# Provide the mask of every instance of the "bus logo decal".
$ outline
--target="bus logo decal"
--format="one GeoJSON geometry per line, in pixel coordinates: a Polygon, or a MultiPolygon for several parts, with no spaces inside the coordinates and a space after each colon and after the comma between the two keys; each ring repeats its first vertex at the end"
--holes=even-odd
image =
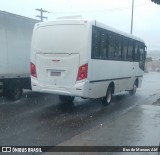
{"type": "Polygon", "coordinates": [[[52,62],[60,62],[60,60],[52,60],[52,62]]]}

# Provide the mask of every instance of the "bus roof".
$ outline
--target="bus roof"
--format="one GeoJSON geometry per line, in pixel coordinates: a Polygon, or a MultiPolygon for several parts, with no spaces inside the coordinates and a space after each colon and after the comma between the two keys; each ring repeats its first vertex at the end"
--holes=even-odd
{"type": "Polygon", "coordinates": [[[62,23],[68,24],[72,24],[76,22],[77,25],[77,22],[80,23],[88,21],[89,24],[96,26],[100,28],[106,29],[107,30],[118,34],[132,39],[136,40],[140,42],[143,42],[145,44],[144,40],[143,40],[140,38],[130,34],[124,32],[109,26],[96,20],[81,19],[73,18],[74,19],[70,18],[60,18],[58,19],[53,21],[41,22],[36,24],[36,26],[44,26],[51,25],[55,24],[55,22],[59,24],[64,24],[62,23]]]}

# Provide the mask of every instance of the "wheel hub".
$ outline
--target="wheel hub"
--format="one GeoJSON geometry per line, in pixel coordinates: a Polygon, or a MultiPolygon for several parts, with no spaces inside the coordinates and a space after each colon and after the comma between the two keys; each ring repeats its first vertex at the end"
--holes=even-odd
{"type": "Polygon", "coordinates": [[[110,90],[107,94],[107,103],[110,103],[111,99],[111,94],[110,90]]]}

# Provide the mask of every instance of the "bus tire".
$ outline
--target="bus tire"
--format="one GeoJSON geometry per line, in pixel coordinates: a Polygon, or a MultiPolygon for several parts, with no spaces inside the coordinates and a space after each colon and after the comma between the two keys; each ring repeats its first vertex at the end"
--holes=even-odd
{"type": "Polygon", "coordinates": [[[102,98],[102,105],[105,106],[109,105],[110,104],[112,100],[112,96],[113,92],[112,87],[108,87],[106,94],[106,96],[102,98]]]}
{"type": "Polygon", "coordinates": [[[75,97],[71,96],[69,96],[59,95],[59,100],[63,103],[72,103],[75,97]]]}
{"type": "Polygon", "coordinates": [[[136,94],[137,86],[137,82],[135,81],[133,85],[133,86],[132,90],[129,90],[129,94],[132,96],[136,94]]]}
{"type": "Polygon", "coordinates": [[[12,81],[7,84],[6,93],[6,97],[11,100],[14,101],[20,99],[22,95],[23,91],[21,84],[22,83],[18,80],[13,80],[15,81],[12,81]]]}

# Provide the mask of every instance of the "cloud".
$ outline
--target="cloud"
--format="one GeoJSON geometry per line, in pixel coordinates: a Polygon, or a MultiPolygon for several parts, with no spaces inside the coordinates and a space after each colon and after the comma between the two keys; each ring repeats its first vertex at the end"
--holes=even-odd
{"type": "MultiPolygon", "coordinates": [[[[59,16],[81,14],[86,17],[95,19],[100,21],[106,24],[126,32],[129,33],[131,24],[131,9],[132,1],[126,0],[96,0],[92,1],[80,0],[42,0],[15,0],[13,1],[9,0],[1,1],[0,2],[0,10],[11,12],[33,18],[37,18],[34,16],[39,15],[39,12],[35,11],[36,8],[42,8],[46,10],[52,12],[49,14],[45,14],[45,16],[49,16],[49,20],[52,20],[59,16]]],[[[160,22],[159,18],[160,10],[160,6],[153,3],[149,0],[134,0],[135,3],[134,16],[133,34],[141,37],[145,40],[148,45],[148,49],[155,49],[155,47],[160,49],[159,41],[160,39],[160,22]]]]}

